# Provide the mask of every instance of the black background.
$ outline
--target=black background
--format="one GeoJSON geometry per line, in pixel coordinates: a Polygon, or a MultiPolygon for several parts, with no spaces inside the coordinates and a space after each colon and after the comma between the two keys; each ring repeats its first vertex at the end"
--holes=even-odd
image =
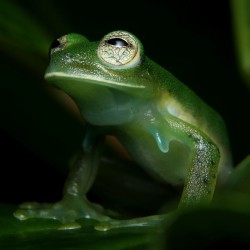
{"type": "MultiPolygon", "coordinates": [[[[231,18],[230,1],[190,1],[186,0],[141,2],[137,1],[120,1],[112,2],[108,1],[87,3],[83,1],[25,1],[19,3],[20,7],[40,24],[47,33],[51,43],[57,37],[70,32],[77,32],[83,34],[91,40],[100,40],[106,33],[119,29],[129,31],[134,34],[142,41],[146,54],[152,59],[167,69],[188,86],[222,115],[227,125],[235,164],[239,163],[249,152],[249,91],[243,82],[238,72],[231,18]]],[[[47,93],[43,76],[48,60],[46,52],[43,57],[37,58],[39,65],[35,70],[31,66],[33,62],[24,62],[21,58],[18,47],[18,41],[14,41],[18,48],[14,51],[8,46],[2,48],[0,92],[0,125],[1,151],[0,198],[1,202],[12,202],[17,203],[29,200],[52,201],[60,198],[64,175],[59,169],[65,167],[70,156],[80,145],[83,133],[80,122],[72,115],[67,112],[60,103],[47,93]]],[[[48,52],[50,43],[46,44],[48,52]]]]}

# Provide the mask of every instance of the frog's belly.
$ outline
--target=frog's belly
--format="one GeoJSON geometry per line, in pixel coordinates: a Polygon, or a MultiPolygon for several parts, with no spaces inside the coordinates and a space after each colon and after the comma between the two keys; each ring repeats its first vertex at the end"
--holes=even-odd
{"type": "Polygon", "coordinates": [[[177,141],[171,141],[169,147],[169,151],[166,153],[161,152],[157,144],[154,140],[147,138],[141,138],[140,143],[137,141],[125,140],[124,144],[132,158],[141,166],[151,175],[168,183],[175,186],[179,185],[183,185],[187,173],[187,169],[190,164],[191,158],[191,150],[185,145],[177,141]]]}

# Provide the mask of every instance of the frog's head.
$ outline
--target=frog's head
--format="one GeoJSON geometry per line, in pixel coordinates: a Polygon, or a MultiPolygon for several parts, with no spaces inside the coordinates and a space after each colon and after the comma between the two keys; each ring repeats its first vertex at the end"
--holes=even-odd
{"type": "Polygon", "coordinates": [[[84,117],[92,124],[105,125],[111,125],[120,124],[125,122],[131,120],[138,110],[140,103],[144,102],[153,96],[156,89],[153,69],[157,65],[144,56],[143,47],[140,41],[133,35],[124,31],[116,31],[108,34],[99,42],[91,42],[83,36],[76,34],[71,34],[63,36],[58,39],[52,44],[50,52],[50,63],[45,75],[46,80],[65,92],[71,96],[77,104],[84,117]]]}

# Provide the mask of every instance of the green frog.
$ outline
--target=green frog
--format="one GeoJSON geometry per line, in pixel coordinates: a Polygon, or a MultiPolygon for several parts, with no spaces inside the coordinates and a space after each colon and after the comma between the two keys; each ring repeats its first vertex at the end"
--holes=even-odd
{"type": "Polygon", "coordinates": [[[94,42],[79,34],[69,34],[56,39],[50,50],[50,62],[45,75],[46,81],[69,95],[77,105],[82,116],[87,123],[90,129],[83,141],[83,151],[73,167],[65,187],[63,200],[57,203],[45,206],[35,203],[24,203],[19,210],[15,212],[15,216],[22,220],[33,217],[57,219],[62,222],[65,229],[81,227],[75,220],[82,218],[93,219],[106,226],[99,227],[100,230],[107,230],[113,227],[140,225],[147,225],[151,220],[156,221],[161,220],[165,215],[158,215],[125,221],[113,220],[87,199],[86,195],[94,180],[100,159],[100,147],[98,141],[98,135],[114,135],[135,162],[143,168],[157,180],[165,182],[175,187],[182,187],[182,192],[178,208],[207,204],[211,201],[216,186],[224,183],[232,170],[232,164],[228,138],[223,120],[220,116],[191,90],[166,70],[150,59],[145,54],[142,44],[138,38],[129,32],[117,30],[106,35],[98,42],[94,42]]]}

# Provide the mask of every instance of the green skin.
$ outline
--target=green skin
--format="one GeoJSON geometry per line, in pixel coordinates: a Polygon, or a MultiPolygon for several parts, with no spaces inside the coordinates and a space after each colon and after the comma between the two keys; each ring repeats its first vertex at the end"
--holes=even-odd
{"type": "MultiPolygon", "coordinates": [[[[172,75],[145,55],[140,41],[130,33],[121,31],[114,33],[118,43],[114,42],[109,34],[99,42],[91,42],[83,36],[76,34],[72,34],[59,38],[51,50],[51,60],[44,78],[51,84],[71,96],[77,105],[84,119],[93,127],[92,134],[98,126],[98,133],[114,135],[127,150],[131,157],[157,179],[164,181],[176,187],[184,186],[178,207],[182,208],[209,203],[212,199],[216,184],[223,184],[232,170],[231,159],[228,140],[224,123],[220,116],[189,89],[172,75]],[[112,61],[108,61],[101,55],[101,44],[106,43],[112,51],[121,49],[119,37],[120,33],[130,36],[137,47],[137,51],[132,59],[123,63],[112,61]]],[[[80,158],[76,161],[66,184],[63,201],[42,209],[38,204],[24,204],[14,215],[20,219],[25,219],[33,217],[51,218],[60,220],[65,228],[77,228],[78,224],[74,220],[81,218],[90,218],[106,223],[96,229],[105,230],[116,227],[150,224],[151,221],[161,220],[164,216],[156,216],[126,221],[115,221],[98,211],[86,198],[86,194],[93,182],[98,164],[99,147],[86,137],[84,142],[85,146],[80,158]]],[[[123,44],[124,48],[129,45],[123,44]]]]}

